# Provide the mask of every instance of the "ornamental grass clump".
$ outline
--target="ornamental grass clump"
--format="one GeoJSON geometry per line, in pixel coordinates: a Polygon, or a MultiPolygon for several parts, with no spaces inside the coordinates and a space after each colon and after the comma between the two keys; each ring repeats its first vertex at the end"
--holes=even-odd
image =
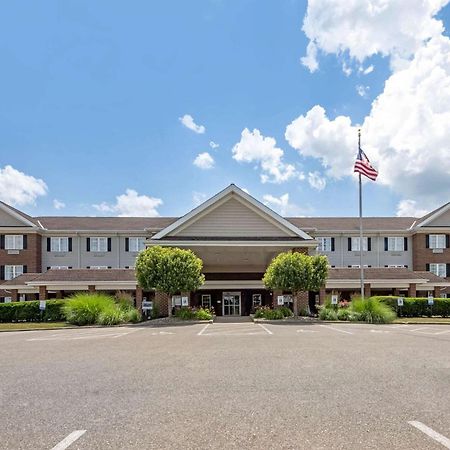
{"type": "Polygon", "coordinates": [[[117,300],[113,297],[105,294],[99,293],[92,294],[86,293],[78,293],[67,300],[63,309],[66,319],[69,323],[82,326],[83,325],[97,324],[104,325],[114,325],[131,322],[135,323],[141,321],[141,315],[131,303],[128,299],[121,299],[117,300]]]}
{"type": "Polygon", "coordinates": [[[389,323],[393,321],[396,317],[395,312],[387,305],[374,298],[368,298],[366,299],[356,299],[352,300],[350,310],[358,314],[359,314],[359,320],[364,321],[368,323],[389,323]]]}

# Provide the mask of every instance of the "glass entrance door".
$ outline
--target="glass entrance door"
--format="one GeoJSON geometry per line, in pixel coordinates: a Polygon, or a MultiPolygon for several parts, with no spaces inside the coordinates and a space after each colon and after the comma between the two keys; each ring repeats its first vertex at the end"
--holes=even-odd
{"type": "Polygon", "coordinates": [[[223,316],[241,316],[241,292],[223,292],[223,298],[222,296],[223,304],[223,316]]]}

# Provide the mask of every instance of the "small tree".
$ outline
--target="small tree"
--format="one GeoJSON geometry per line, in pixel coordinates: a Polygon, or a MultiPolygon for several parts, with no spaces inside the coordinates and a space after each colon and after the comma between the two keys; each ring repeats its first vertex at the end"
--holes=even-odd
{"type": "Polygon", "coordinates": [[[328,259],[324,256],[310,256],[302,253],[294,252],[284,252],[275,257],[271,262],[264,275],[263,280],[266,287],[273,290],[288,290],[292,292],[294,299],[293,307],[295,316],[298,316],[298,294],[302,291],[318,291],[324,284],[328,274],[328,259]]]}
{"type": "MultiPolygon", "coordinates": [[[[202,274],[203,264],[202,260],[191,251],[178,248],[164,247],[156,246],[147,248],[138,255],[136,262],[136,275],[139,285],[145,290],[155,289],[166,294],[170,297],[178,292],[189,291],[195,291],[204,283],[205,279],[204,275],[202,274]]],[[[169,300],[168,310],[168,314],[171,315],[171,304],[169,300]]]]}

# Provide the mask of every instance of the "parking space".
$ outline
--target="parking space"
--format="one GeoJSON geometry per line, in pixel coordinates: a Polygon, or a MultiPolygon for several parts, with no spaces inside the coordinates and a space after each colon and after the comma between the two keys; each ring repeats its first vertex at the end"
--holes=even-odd
{"type": "Polygon", "coordinates": [[[445,325],[374,325],[330,323],[298,324],[258,324],[243,322],[160,327],[143,326],[1,333],[2,388],[1,395],[3,428],[0,432],[0,447],[10,449],[128,449],[269,448],[398,448],[403,449],[444,448],[450,437],[450,405],[448,380],[450,368],[450,327],[445,325]]]}

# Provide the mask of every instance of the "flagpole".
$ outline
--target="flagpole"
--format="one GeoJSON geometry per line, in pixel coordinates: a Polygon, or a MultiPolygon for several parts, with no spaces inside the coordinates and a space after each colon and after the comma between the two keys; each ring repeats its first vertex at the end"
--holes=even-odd
{"type": "MultiPolygon", "coordinates": [[[[359,241],[360,247],[360,284],[361,298],[364,299],[364,279],[363,256],[363,233],[362,210],[362,184],[361,173],[359,173],[359,215],[360,237],[360,243],[359,241]]],[[[360,149],[361,131],[362,130],[358,129],[358,152],[360,149]]]]}

